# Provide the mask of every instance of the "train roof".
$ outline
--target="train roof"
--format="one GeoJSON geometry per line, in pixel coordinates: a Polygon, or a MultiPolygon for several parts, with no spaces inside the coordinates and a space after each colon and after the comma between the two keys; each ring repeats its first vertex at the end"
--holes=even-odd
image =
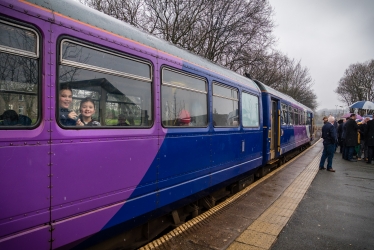
{"type": "Polygon", "coordinates": [[[90,25],[144,45],[159,51],[178,58],[189,63],[203,68],[220,75],[224,78],[229,79],[234,82],[239,83],[259,93],[260,91],[257,85],[251,80],[224,67],[218,65],[200,56],[194,54],[186,50],[179,48],[172,44],[162,39],[158,38],[153,35],[149,34],[134,27],[129,24],[107,15],[73,0],[61,0],[57,1],[51,0],[25,0],[31,3],[61,14],[70,18],[90,25]]]}
{"type": "Polygon", "coordinates": [[[299,102],[290,96],[278,91],[273,88],[272,88],[257,80],[254,80],[254,81],[258,86],[262,92],[266,92],[281,99],[282,100],[284,100],[303,108],[303,109],[308,111],[313,112],[310,108],[299,102]]]}

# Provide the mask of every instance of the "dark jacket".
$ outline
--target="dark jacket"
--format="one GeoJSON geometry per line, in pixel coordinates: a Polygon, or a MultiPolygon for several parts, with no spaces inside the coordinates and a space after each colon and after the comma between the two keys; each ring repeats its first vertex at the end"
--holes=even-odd
{"type": "Polygon", "coordinates": [[[60,123],[65,126],[74,126],[76,125],[76,121],[75,120],[68,117],[68,115],[71,111],[67,110],[69,109],[61,108],[60,110],[60,114],[59,119],[60,117],[60,123]]]}
{"type": "Polygon", "coordinates": [[[340,123],[342,124],[339,124],[337,131],[337,136],[340,141],[342,139],[343,127],[344,123],[340,123]]]}
{"type": "Polygon", "coordinates": [[[365,142],[367,146],[373,147],[374,145],[374,120],[371,120],[367,122],[367,126],[365,128],[365,132],[364,132],[366,137],[366,141],[365,142]]]}
{"type": "Polygon", "coordinates": [[[358,127],[359,125],[360,135],[360,139],[361,141],[365,141],[367,139],[365,139],[366,137],[365,132],[367,124],[365,123],[363,124],[359,124],[358,127]]]}
{"type": "Polygon", "coordinates": [[[342,131],[341,138],[344,142],[345,138],[346,132],[346,127],[345,126],[346,122],[345,121],[342,125],[342,131]]]}
{"type": "Polygon", "coordinates": [[[91,121],[87,123],[84,123],[83,120],[81,113],[78,117],[79,120],[80,118],[80,120],[84,125],[85,126],[101,126],[100,122],[99,122],[95,120],[91,119],[91,121]]]}
{"type": "Polygon", "coordinates": [[[324,145],[335,144],[337,139],[336,130],[334,126],[331,123],[327,122],[322,128],[322,138],[324,139],[323,144],[324,145]]]}
{"type": "Polygon", "coordinates": [[[349,119],[345,124],[344,128],[345,130],[345,145],[348,147],[357,146],[358,144],[358,126],[355,120],[351,119],[349,119]]]}

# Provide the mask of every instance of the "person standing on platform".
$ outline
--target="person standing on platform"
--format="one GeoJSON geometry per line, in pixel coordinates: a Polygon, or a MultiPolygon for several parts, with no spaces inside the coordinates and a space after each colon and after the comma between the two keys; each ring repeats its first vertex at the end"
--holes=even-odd
{"type": "Polygon", "coordinates": [[[365,134],[366,144],[368,148],[368,160],[365,162],[369,164],[372,162],[374,147],[374,120],[369,120],[367,123],[364,134],[365,134]]]}
{"type": "MultiPolygon", "coordinates": [[[[333,124],[333,125],[335,129],[337,135],[338,124],[336,120],[335,120],[333,124]]],[[[336,140],[334,152],[336,152],[336,150],[338,146],[338,134],[337,136],[337,140],[336,140]]],[[[331,115],[330,116],[331,118],[331,115]]]]}
{"type": "Polygon", "coordinates": [[[328,118],[329,117],[325,116],[323,118],[323,124],[326,124],[328,122],[328,118]]]}
{"type": "Polygon", "coordinates": [[[345,129],[345,144],[347,152],[347,160],[352,162],[356,162],[358,160],[354,159],[353,160],[353,155],[355,148],[358,144],[358,126],[355,120],[356,120],[356,114],[351,114],[349,119],[346,123],[344,127],[345,129]]]}
{"type": "Polygon", "coordinates": [[[363,119],[362,123],[359,127],[360,131],[360,143],[361,147],[360,148],[361,150],[359,156],[361,159],[363,155],[363,158],[366,162],[368,157],[367,151],[366,138],[365,132],[366,130],[367,123],[370,119],[371,118],[367,117],[363,119]]]}
{"type": "Polygon", "coordinates": [[[341,153],[343,153],[343,145],[342,138],[343,128],[343,124],[345,119],[340,119],[338,122],[338,126],[337,133],[338,141],[340,152],[341,153]]]}
{"type": "Polygon", "coordinates": [[[348,153],[345,143],[346,128],[345,127],[347,120],[348,119],[344,119],[343,121],[342,128],[342,134],[341,138],[342,144],[342,158],[346,160],[348,159],[348,153]]]}
{"type": "Polygon", "coordinates": [[[322,127],[322,138],[324,139],[323,144],[324,147],[319,166],[320,171],[321,170],[325,169],[324,165],[327,158],[327,171],[334,172],[336,171],[332,168],[332,160],[334,155],[337,138],[336,130],[334,126],[335,118],[331,116],[330,116],[327,123],[322,127]]]}

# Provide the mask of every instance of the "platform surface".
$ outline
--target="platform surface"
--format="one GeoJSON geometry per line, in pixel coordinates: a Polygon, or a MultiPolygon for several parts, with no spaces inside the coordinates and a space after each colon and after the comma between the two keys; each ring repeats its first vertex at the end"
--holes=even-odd
{"type": "MultiPolygon", "coordinates": [[[[278,169],[277,169],[239,193],[231,197],[222,203],[203,214],[189,221],[171,232],[141,248],[142,249],[251,249],[267,249],[271,248],[293,216],[299,205],[304,199],[304,197],[316,175],[320,174],[318,168],[319,161],[321,153],[323,147],[321,141],[295,159],[278,169]]],[[[325,171],[325,174],[334,174],[325,171]]]]}
{"type": "Polygon", "coordinates": [[[354,162],[349,162],[342,159],[340,153],[335,153],[333,161],[333,168],[337,171],[332,173],[322,170],[318,172],[301,202],[297,208],[289,221],[283,229],[271,249],[273,250],[290,249],[374,249],[374,165],[366,163],[362,161],[354,162]]]}

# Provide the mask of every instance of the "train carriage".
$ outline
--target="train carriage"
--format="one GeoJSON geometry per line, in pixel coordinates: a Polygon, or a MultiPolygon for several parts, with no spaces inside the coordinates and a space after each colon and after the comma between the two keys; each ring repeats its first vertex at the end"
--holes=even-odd
{"type": "Polygon", "coordinates": [[[263,165],[307,140],[293,141],[282,121],[271,119],[269,99],[277,102],[273,109],[279,110],[285,104],[312,113],[308,108],[270,91],[261,93],[259,86],[253,81],[136,29],[129,25],[73,1],[19,0],[0,0],[0,124],[1,188],[0,225],[0,249],[24,249],[31,245],[36,249],[87,248],[119,233],[120,242],[129,248],[137,247],[171,225],[175,226],[187,216],[196,216],[204,206],[207,210],[215,200],[229,192],[239,190],[252,181],[253,174],[263,165]],[[101,126],[77,126],[80,115],[70,118],[71,114],[83,113],[82,104],[88,97],[95,110],[90,117],[101,126]],[[272,121],[284,131],[279,148],[279,132],[262,129],[272,121]],[[71,96],[61,96],[67,88],[71,96]],[[273,139],[272,144],[267,142],[268,134],[273,139]],[[263,97],[270,92],[271,97],[263,97]],[[68,103],[69,108],[62,107],[68,103]]]}
{"type": "Polygon", "coordinates": [[[263,165],[270,164],[279,160],[283,160],[282,157],[288,152],[308,143],[313,140],[313,111],[309,108],[293,99],[293,98],[278,91],[266,85],[259,81],[254,80],[261,90],[262,92],[262,100],[264,112],[263,123],[264,132],[263,149],[263,165]]]}

